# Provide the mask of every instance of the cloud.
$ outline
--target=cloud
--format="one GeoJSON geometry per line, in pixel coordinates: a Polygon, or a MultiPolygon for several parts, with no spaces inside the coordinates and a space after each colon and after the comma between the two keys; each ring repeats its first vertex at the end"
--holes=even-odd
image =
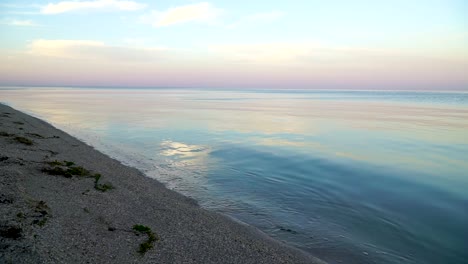
{"type": "Polygon", "coordinates": [[[270,23],[275,21],[283,17],[284,13],[280,11],[269,11],[271,12],[267,12],[257,13],[253,14],[240,19],[240,20],[227,26],[227,28],[232,28],[230,29],[236,28],[240,26],[246,25],[249,26],[253,24],[259,24],[270,23]]]}
{"type": "Polygon", "coordinates": [[[8,25],[13,26],[31,27],[33,27],[40,26],[34,22],[30,20],[20,20],[12,19],[10,20],[5,20],[0,22],[0,24],[8,25]]]}
{"type": "Polygon", "coordinates": [[[100,41],[82,40],[58,40],[38,39],[29,43],[26,52],[11,52],[0,50],[0,59],[9,63],[0,64],[0,72],[6,73],[0,77],[0,83],[32,84],[107,85],[147,86],[234,87],[281,87],[296,88],[319,87],[323,88],[332,87],[386,88],[393,87],[435,87],[439,85],[446,87],[465,87],[468,82],[466,75],[467,60],[454,55],[432,56],[399,50],[336,46],[315,42],[293,43],[295,42],[217,45],[209,48],[183,49],[172,49],[160,47],[127,47],[110,45],[100,41]]]}
{"type": "Polygon", "coordinates": [[[28,47],[27,54],[37,56],[43,56],[68,59],[104,61],[112,61],[117,63],[122,62],[149,62],[164,59],[168,50],[168,49],[162,47],[146,48],[132,48],[116,46],[111,46],[99,41],[81,40],[53,40],[39,39],[31,42],[28,47]]]}
{"type": "Polygon", "coordinates": [[[154,10],[149,14],[142,17],[141,20],[142,22],[150,24],[156,27],[171,26],[169,25],[180,24],[189,22],[208,23],[212,23],[222,14],[223,10],[219,8],[217,8],[206,2],[200,3],[181,6],[170,8],[164,11],[158,11],[154,10]]]}
{"type": "Polygon", "coordinates": [[[92,49],[95,48],[104,47],[104,43],[96,41],[80,40],[53,40],[37,39],[39,40],[34,40],[29,44],[27,52],[29,54],[39,56],[45,56],[58,57],[71,58],[75,57],[78,50],[92,49]]]}
{"type": "Polygon", "coordinates": [[[107,0],[96,0],[94,1],[64,1],[56,3],[50,3],[42,7],[40,11],[43,14],[59,14],[68,12],[85,11],[113,11],[117,10],[124,11],[133,11],[142,9],[146,7],[146,5],[131,1],[107,0]]]}
{"type": "MultiPolygon", "coordinates": [[[[210,46],[209,50],[218,61],[223,61],[225,65],[233,64],[238,68],[255,70],[262,69],[274,69],[283,71],[308,72],[312,76],[316,75],[327,76],[332,80],[332,76],[341,76],[333,80],[339,81],[347,79],[355,81],[365,75],[369,76],[361,79],[374,79],[378,78],[391,80],[401,75],[410,80],[423,80],[428,73],[433,74],[433,78],[437,76],[446,75],[443,79],[447,76],[454,76],[454,81],[460,79],[460,69],[466,69],[468,61],[457,54],[432,55],[424,54],[417,54],[403,50],[366,48],[326,45],[325,44],[309,42],[310,43],[272,43],[217,45],[210,46]]],[[[302,76],[303,79],[310,78],[302,76]]]]}
{"type": "Polygon", "coordinates": [[[263,43],[259,44],[243,44],[221,45],[214,45],[209,48],[211,51],[228,60],[240,63],[274,63],[297,62],[299,58],[310,56],[318,45],[311,43],[296,44],[294,43],[263,43]]]}

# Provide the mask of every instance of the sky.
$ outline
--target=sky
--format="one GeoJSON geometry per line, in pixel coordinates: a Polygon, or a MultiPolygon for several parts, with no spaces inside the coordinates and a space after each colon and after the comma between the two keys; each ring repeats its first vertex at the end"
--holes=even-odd
{"type": "Polygon", "coordinates": [[[128,0],[37,1],[23,0],[1,0],[0,8],[0,86],[170,87],[329,89],[464,90],[468,90],[468,0],[358,0],[354,1],[322,0],[293,0],[287,1],[271,0],[203,1],[181,0],[166,1],[128,0]]]}

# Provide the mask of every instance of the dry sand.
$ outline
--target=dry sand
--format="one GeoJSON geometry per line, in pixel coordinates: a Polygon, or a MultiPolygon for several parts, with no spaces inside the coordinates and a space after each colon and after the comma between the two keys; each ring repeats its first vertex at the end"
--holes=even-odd
{"type": "Polygon", "coordinates": [[[146,177],[138,170],[125,166],[45,122],[0,104],[0,263],[324,263],[311,256],[270,238],[254,228],[234,221],[223,215],[200,208],[195,201],[166,188],[156,180],[146,177]],[[138,252],[140,244],[148,240],[149,235],[131,230],[136,223],[150,227],[154,236],[153,247],[143,254],[138,252]],[[80,173],[78,166],[90,170],[90,175],[66,177],[61,175],[52,175],[42,170],[58,168],[64,171],[75,168],[73,173],[80,173]],[[74,165],[50,165],[46,162],[56,161],[73,161],[74,165]],[[104,192],[99,189],[109,182],[114,188],[104,192]],[[95,189],[95,173],[102,174],[95,189]]]}

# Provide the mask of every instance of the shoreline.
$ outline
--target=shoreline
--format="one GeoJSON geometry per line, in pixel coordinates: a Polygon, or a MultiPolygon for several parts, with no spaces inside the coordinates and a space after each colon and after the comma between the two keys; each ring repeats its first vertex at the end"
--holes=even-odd
{"type": "Polygon", "coordinates": [[[201,208],[196,201],[166,188],[163,184],[135,169],[124,165],[44,121],[0,103],[0,208],[0,263],[55,263],[59,262],[78,263],[85,261],[92,263],[305,263],[325,263],[309,254],[270,237],[253,226],[241,223],[225,215],[201,208]],[[151,230],[142,233],[134,230],[135,225],[143,225],[151,230]],[[141,245],[148,242],[146,253],[141,252],[141,245]]]}

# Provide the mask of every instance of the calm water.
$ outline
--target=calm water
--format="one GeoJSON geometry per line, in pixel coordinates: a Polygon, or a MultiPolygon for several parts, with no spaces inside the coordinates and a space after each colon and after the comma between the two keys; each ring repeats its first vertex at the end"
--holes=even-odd
{"type": "Polygon", "coordinates": [[[125,163],[136,167],[174,189],[198,200],[202,206],[221,212],[258,227],[270,235],[310,252],[332,263],[468,263],[468,93],[278,91],[238,91],[216,90],[34,88],[28,89],[0,88],[0,101],[44,119],[125,163]]]}

